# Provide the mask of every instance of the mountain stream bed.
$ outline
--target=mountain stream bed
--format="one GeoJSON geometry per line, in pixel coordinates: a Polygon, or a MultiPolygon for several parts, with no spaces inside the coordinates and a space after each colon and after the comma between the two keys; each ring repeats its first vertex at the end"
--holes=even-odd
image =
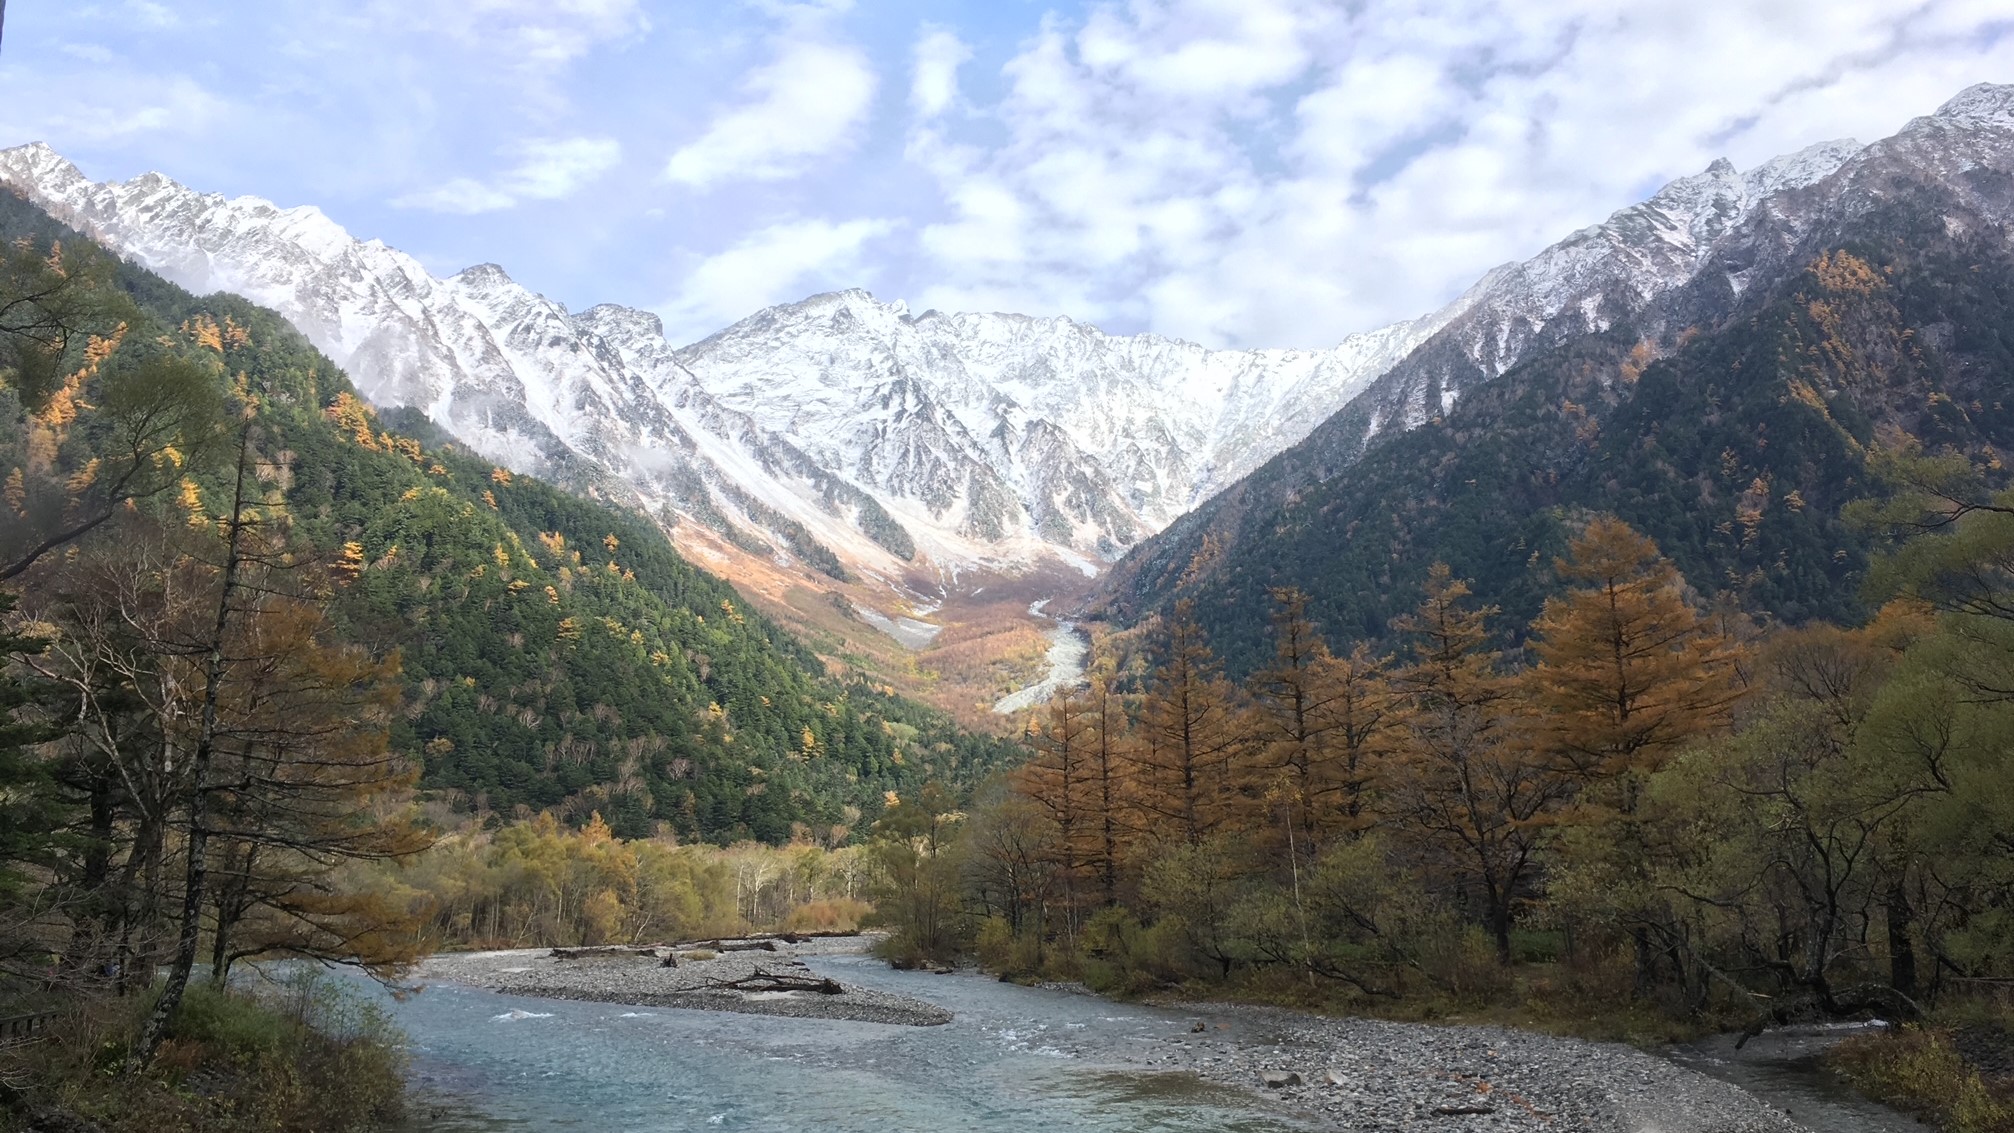
{"type": "Polygon", "coordinates": [[[443,982],[387,1007],[412,1040],[418,1109],[413,1128],[456,1133],[563,1130],[663,1133],[735,1129],[783,1133],[1121,1133],[1288,1133],[1299,1130],[1587,1131],[1591,1133],[1888,1133],[1914,1124],[1821,1084],[1805,1045],[1759,1047],[1740,1058],[1708,1045],[1665,1058],[1632,1049],[1494,1028],[1408,1025],[1223,1006],[1161,1007],[1119,1003],[1065,990],[1019,987],[969,973],[900,972],[861,955],[809,955],[804,964],[853,988],[929,1001],[954,1014],[948,1025],[918,1026],[533,998],[443,982]],[[1299,1082],[1265,1089],[1267,1073],[1296,1075],[1299,1082]]]}

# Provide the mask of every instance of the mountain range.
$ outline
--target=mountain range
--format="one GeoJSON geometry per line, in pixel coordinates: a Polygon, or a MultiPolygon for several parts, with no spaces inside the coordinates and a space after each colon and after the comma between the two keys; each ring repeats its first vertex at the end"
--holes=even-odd
{"type": "Polygon", "coordinates": [[[1103,576],[1101,610],[1129,621],[1158,606],[1183,575],[1199,581],[1315,488],[1332,482],[1394,438],[1448,420],[1483,387],[1577,341],[1626,333],[1636,369],[1669,353],[1688,328],[1711,327],[1792,272],[1817,238],[1881,209],[1899,184],[1938,186],[1961,205],[1952,224],[2006,224],[2014,149],[2014,88],[1980,84],[1881,143],[1825,142],[1741,172],[1722,160],[1520,262],[1498,267],[1438,312],[1343,338],[1330,350],[1216,350],[1156,335],[1116,336],[1066,318],[909,310],[854,289],[769,308],[694,344],[673,344],[651,313],[608,304],[573,313],[486,264],[438,279],[408,254],[354,237],[316,209],[199,193],[154,172],[117,184],[94,182],[44,144],[0,151],[0,182],[124,256],[195,292],[232,291],[279,311],[347,372],[376,406],[416,411],[484,457],[585,493],[637,505],[670,527],[681,548],[720,568],[744,565],[925,617],[966,579],[1022,575],[1063,565],[1086,578],[1103,576]]]}

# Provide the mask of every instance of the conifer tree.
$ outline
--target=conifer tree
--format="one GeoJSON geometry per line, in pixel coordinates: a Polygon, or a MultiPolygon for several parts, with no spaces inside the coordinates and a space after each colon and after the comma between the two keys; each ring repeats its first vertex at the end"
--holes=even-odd
{"type": "MultiPolygon", "coordinates": [[[[1653,773],[1680,746],[1699,734],[1725,726],[1742,690],[1737,667],[1743,651],[1731,638],[1704,623],[1685,595],[1683,579],[1652,541],[1613,516],[1595,518],[1555,565],[1560,576],[1576,586],[1547,600],[1533,627],[1532,650],[1539,661],[1529,672],[1537,744],[1549,760],[1585,783],[1653,773]]],[[[1609,802],[1625,812],[1634,810],[1635,787],[1626,786],[1609,802]]]]}
{"type": "Polygon", "coordinates": [[[1236,812],[1237,772],[1245,746],[1244,728],[1226,683],[1186,600],[1178,605],[1170,626],[1166,658],[1155,671],[1141,705],[1135,743],[1129,757],[1132,763],[1133,801],[1155,834],[1193,845],[1226,827],[1236,812]]]}
{"type": "Polygon", "coordinates": [[[1256,706],[1253,753],[1247,777],[1256,790],[1284,797],[1291,808],[1301,852],[1311,857],[1338,837],[1360,830],[1369,822],[1365,806],[1392,714],[1393,700],[1388,677],[1389,659],[1375,656],[1360,642],[1345,659],[1332,654],[1306,615],[1307,595],[1297,589],[1275,589],[1275,663],[1254,676],[1250,686],[1256,706]]]}
{"type": "Polygon", "coordinates": [[[1384,807],[1406,833],[1446,870],[1475,884],[1482,893],[1484,921],[1495,942],[1499,963],[1509,964],[1512,910],[1535,866],[1535,858],[1545,839],[1545,818],[1565,792],[1562,778],[1530,756],[1519,738],[1511,681],[1500,672],[1500,652],[1491,645],[1486,621],[1496,607],[1472,608],[1466,601],[1471,589],[1443,563],[1433,565],[1417,612],[1394,619],[1394,630],[1412,639],[1414,660],[1396,675],[1396,684],[1407,700],[1384,807]]]}

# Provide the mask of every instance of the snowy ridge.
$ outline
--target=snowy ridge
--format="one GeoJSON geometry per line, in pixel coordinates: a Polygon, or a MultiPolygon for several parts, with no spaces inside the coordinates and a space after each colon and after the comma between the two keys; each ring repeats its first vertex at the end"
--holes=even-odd
{"type": "Polygon", "coordinates": [[[376,405],[415,407],[479,452],[512,468],[619,495],[717,530],[745,551],[898,585],[914,569],[1007,568],[1058,558],[1091,573],[1336,418],[1357,453],[1378,431],[1411,427],[1451,408],[1464,390],[1573,335],[1606,329],[1711,276],[1738,293],[1747,281],[1738,236],[1760,218],[1785,231],[1809,223],[1857,177],[1875,199],[1880,175],[1900,163],[1950,180],[1980,166],[2001,167],[2014,140],[2014,88],[1980,85],[1875,146],[1827,142],[1740,172],[1723,159],[1521,262],[1499,266],[1439,312],[1344,339],[1330,350],[1217,350],[1152,334],[1119,337],[1066,318],[911,310],[852,289],[765,309],[691,346],[668,343],[655,315],[614,305],[572,313],[483,264],[442,280],[380,241],[358,241],[317,210],[197,193],[153,172],[123,183],[95,183],[40,143],[0,151],[0,181],[124,255],[195,291],[229,290],[278,310],[343,367],[376,405]]]}
{"type": "Polygon", "coordinates": [[[651,509],[668,508],[787,562],[822,547],[849,570],[894,579],[915,563],[1008,567],[1053,557],[1089,572],[1304,435],[1439,326],[1435,316],[1352,337],[1332,351],[1219,351],[1156,336],[1115,337],[1067,319],[910,311],[851,290],[765,310],[696,345],[674,350],[654,315],[612,305],[572,314],[485,263],[442,280],[382,242],[356,240],[317,209],[198,193],[154,172],[123,183],[94,183],[46,145],[0,150],[0,180],[121,254],[199,293],[225,289],[280,311],[349,374],[375,405],[415,407],[483,455],[514,469],[628,495],[651,509]]]}

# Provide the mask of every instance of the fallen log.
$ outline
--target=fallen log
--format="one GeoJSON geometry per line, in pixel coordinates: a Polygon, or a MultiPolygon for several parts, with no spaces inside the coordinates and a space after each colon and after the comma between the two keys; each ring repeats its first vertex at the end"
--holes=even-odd
{"type": "Polygon", "coordinates": [[[711,981],[707,987],[725,990],[750,991],[809,991],[827,995],[843,994],[844,988],[832,979],[806,975],[802,976],[785,973],[772,973],[757,967],[750,975],[736,979],[711,981]]]}
{"type": "Polygon", "coordinates": [[[583,946],[579,947],[555,947],[548,954],[549,958],[561,960],[617,956],[634,956],[655,958],[659,955],[657,949],[646,947],[616,946],[583,946]]]}

